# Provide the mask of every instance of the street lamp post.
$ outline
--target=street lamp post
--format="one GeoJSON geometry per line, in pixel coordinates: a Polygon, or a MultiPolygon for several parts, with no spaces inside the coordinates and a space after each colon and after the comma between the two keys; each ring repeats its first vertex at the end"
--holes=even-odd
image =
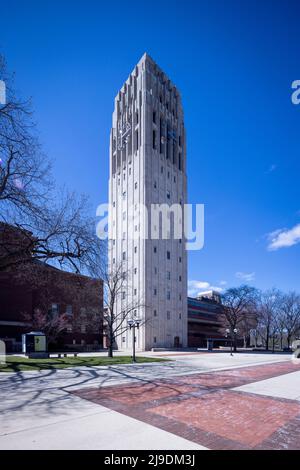
{"type": "Polygon", "coordinates": [[[134,363],[136,362],[135,345],[135,328],[139,329],[140,321],[139,319],[129,319],[127,322],[131,331],[132,328],[133,332],[133,349],[132,362],[134,363]]]}
{"type": "Polygon", "coordinates": [[[231,340],[230,341],[230,355],[233,356],[233,339],[235,339],[238,331],[235,327],[233,330],[229,329],[226,329],[226,339],[230,333],[231,340]]]}

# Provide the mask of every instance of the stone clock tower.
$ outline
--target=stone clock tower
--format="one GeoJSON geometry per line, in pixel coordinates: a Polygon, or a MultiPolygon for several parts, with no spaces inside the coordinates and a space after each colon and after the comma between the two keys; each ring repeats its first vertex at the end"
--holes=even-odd
{"type": "MultiPolygon", "coordinates": [[[[167,239],[153,238],[149,229],[150,218],[139,212],[140,205],[147,207],[149,216],[153,205],[166,204],[171,205],[177,203],[183,206],[186,202],[186,148],[184,122],[180,94],[165,74],[148,55],[144,54],[116,97],[111,130],[109,197],[112,210],[110,215],[109,232],[110,243],[109,260],[111,268],[121,263],[129,277],[127,287],[118,301],[117,310],[122,312],[136,296],[142,298],[141,307],[132,312],[132,316],[143,320],[143,325],[136,332],[136,348],[142,350],[154,348],[187,347],[187,259],[184,238],[176,239],[167,239]]],[[[125,331],[117,339],[119,349],[132,349],[132,331],[125,331]]]]}

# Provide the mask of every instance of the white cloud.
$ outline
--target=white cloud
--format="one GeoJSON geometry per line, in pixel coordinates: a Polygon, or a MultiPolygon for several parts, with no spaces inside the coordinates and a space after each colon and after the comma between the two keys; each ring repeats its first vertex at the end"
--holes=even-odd
{"type": "Polygon", "coordinates": [[[267,247],[269,251],[275,251],[281,248],[285,247],[289,247],[300,243],[300,224],[299,224],[290,229],[280,229],[272,232],[268,235],[269,243],[268,247],[267,247]]]}
{"type": "Polygon", "coordinates": [[[270,173],[274,172],[277,168],[277,165],[275,164],[274,164],[270,165],[270,166],[266,173],[270,173]]]}
{"type": "Polygon", "coordinates": [[[211,285],[209,282],[205,281],[194,280],[190,280],[189,282],[188,280],[188,295],[192,297],[196,296],[202,292],[212,290],[219,292],[221,292],[225,289],[221,288],[223,287],[211,285]]]}
{"type": "Polygon", "coordinates": [[[250,273],[240,272],[236,272],[235,276],[239,279],[242,280],[246,282],[250,282],[255,280],[255,272],[250,273]]]}
{"type": "Polygon", "coordinates": [[[227,281],[223,280],[222,280],[219,282],[220,286],[226,286],[227,285],[227,281]]]}

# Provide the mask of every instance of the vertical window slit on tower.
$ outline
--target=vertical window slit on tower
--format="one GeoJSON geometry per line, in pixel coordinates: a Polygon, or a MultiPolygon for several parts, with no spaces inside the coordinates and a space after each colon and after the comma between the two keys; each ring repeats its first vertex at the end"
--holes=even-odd
{"type": "Polygon", "coordinates": [[[157,131],[153,130],[153,149],[156,149],[156,132],[157,131]]]}
{"type": "Polygon", "coordinates": [[[160,118],[160,152],[162,155],[163,151],[163,143],[164,139],[163,130],[163,125],[162,118],[160,118]]]}
{"type": "Polygon", "coordinates": [[[139,133],[137,129],[135,133],[136,135],[135,146],[135,150],[138,150],[139,146],[139,133]]]}

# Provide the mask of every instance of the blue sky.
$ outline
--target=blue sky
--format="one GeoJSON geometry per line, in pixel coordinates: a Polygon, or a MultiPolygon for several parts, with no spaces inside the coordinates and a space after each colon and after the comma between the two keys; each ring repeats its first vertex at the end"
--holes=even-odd
{"type": "Polygon", "coordinates": [[[23,95],[33,97],[42,142],[46,151],[55,161],[54,171],[59,184],[65,184],[70,188],[90,195],[94,211],[98,204],[107,200],[109,134],[114,96],[144,52],[148,52],[180,89],[184,105],[188,144],[188,183],[189,203],[205,203],[205,245],[202,251],[189,253],[189,277],[193,293],[211,286],[219,288],[240,284],[244,279],[263,289],[276,286],[286,290],[299,289],[300,259],[300,185],[300,107],[291,103],[291,83],[300,77],[300,53],[299,2],[278,0],[160,1],[101,2],[94,0],[0,1],[0,48],[7,58],[9,69],[16,72],[17,87],[23,95]],[[269,249],[269,233],[273,233],[273,250],[269,249]]]}

